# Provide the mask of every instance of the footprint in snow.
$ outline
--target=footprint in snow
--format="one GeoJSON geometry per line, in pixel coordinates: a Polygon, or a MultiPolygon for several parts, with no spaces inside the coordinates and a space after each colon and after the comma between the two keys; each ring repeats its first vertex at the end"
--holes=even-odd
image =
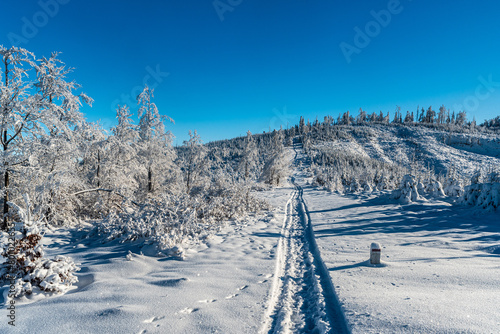
{"type": "Polygon", "coordinates": [[[226,295],[225,299],[231,299],[239,295],[237,294],[232,294],[227,296],[226,295]]]}
{"type": "Polygon", "coordinates": [[[190,314],[199,310],[198,308],[193,308],[188,307],[184,308],[184,309],[179,312],[185,314],[190,314]]]}
{"type": "Polygon", "coordinates": [[[153,317],[149,319],[144,320],[143,323],[152,323],[165,318],[165,316],[158,317],[154,316],[156,317],[153,317]]]}
{"type": "Polygon", "coordinates": [[[184,278],[171,279],[167,279],[155,281],[148,282],[149,284],[164,287],[176,287],[186,282],[190,279],[182,277],[184,278]]]}
{"type": "Polygon", "coordinates": [[[268,279],[272,277],[274,275],[272,274],[261,274],[257,276],[264,276],[264,279],[261,280],[257,283],[262,284],[268,282],[268,279]]]}
{"type": "Polygon", "coordinates": [[[248,288],[248,285],[245,285],[237,289],[239,290],[240,290],[240,291],[245,289],[248,288]]]}
{"type": "Polygon", "coordinates": [[[207,304],[212,303],[216,301],[216,299],[208,299],[204,300],[199,300],[198,303],[205,303],[207,304]]]}

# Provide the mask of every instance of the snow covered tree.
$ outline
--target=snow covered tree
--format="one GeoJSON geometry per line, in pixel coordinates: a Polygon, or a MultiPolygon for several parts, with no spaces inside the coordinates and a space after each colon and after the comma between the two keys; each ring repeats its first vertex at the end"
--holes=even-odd
{"type": "Polygon", "coordinates": [[[305,121],[303,116],[300,116],[299,125],[299,135],[303,136],[306,132],[305,127],[305,121]]]}
{"type": "Polygon", "coordinates": [[[206,153],[206,148],[202,144],[201,138],[194,129],[194,133],[189,130],[189,140],[183,142],[183,154],[182,169],[184,172],[184,177],[186,189],[186,193],[189,194],[202,172],[207,166],[204,165],[206,153]]]}
{"type": "Polygon", "coordinates": [[[137,127],[133,123],[131,119],[132,115],[128,106],[126,105],[123,106],[117,105],[116,116],[118,122],[117,126],[111,129],[114,136],[118,140],[123,143],[129,144],[137,141],[139,135],[137,132],[137,127]]]}
{"type": "Polygon", "coordinates": [[[79,111],[82,101],[91,105],[92,100],[84,94],[75,95],[73,91],[80,87],[77,83],[66,81],[66,75],[71,72],[58,58],[58,53],[54,53],[48,58],[36,59],[32,53],[24,49],[15,47],[7,48],[0,46],[0,59],[2,64],[0,90],[0,140],[3,150],[1,168],[3,176],[4,217],[2,228],[6,228],[9,210],[8,204],[10,197],[12,181],[11,177],[19,168],[33,166],[33,149],[44,140],[55,142],[55,137],[67,142],[72,140],[72,127],[82,122],[83,116],[79,111]]]}
{"type": "Polygon", "coordinates": [[[457,176],[455,170],[453,169],[448,171],[443,186],[444,193],[448,196],[455,197],[459,197],[463,195],[464,189],[463,181],[457,176]]]}
{"type": "Polygon", "coordinates": [[[402,124],[402,119],[401,108],[400,106],[396,106],[395,115],[393,121],[394,124],[402,124]]]}
{"type": "Polygon", "coordinates": [[[466,111],[460,111],[456,116],[455,124],[459,126],[459,127],[463,127],[467,121],[466,111]]]}
{"type": "Polygon", "coordinates": [[[118,121],[117,125],[111,129],[113,136],[108,136],[108,171],[110,182],[110,186],[123,195],[130,196],[139,188],[137,170],[141,170],[138,167],[138,146],[139,134],[137,130],[137,126],[132,123],[130,108],[126,106],[118,106],[116,112],[116,117],[118,121]]]}
{"type": "Polygon", "coordinates": [[[434,123],[434,118],[435,120],[436,113],[432,108],[432,106],[431,106],[427,109],[425,117],[425,123],[429,123],[430,124],[434,123]]]}
{"type": "Polygon", "coordinates": [[[498,116],[494,118],[489,120],[485,120],[480,126],[482,126],[488,128],[500,128],[500,116],[498,116]]]}
{"type": "Polygon", "coordinates": [[[439,111],[437,121],[438,124],[445,124],[446,122],[447,116],[449,113],[445,106],[443,104],[439,109],[439,111]]]}
{"type": "Polygon", "coordinates": [[[245,139],[245,148],[244,146],[242,157],[239,164],[239,169],[243,176],[245,181],[249,180],[250,176],[255,169],[257,165],[258,157],[258,151],[254,140],[251,132],[249,130],[245,139]]]}
{"type": "Polygon", "coordinates": [[[275,186],[281,185],[286,179],[289,173],[289,166],[284,153],[283,138],[282,131],[278,131],[274,130],[271,145],[271,153],[265,165],[260,179],[265,183],[275,186]]]}
{"type": "Polygon", "coordinates": [[[420,113],[418,113],[418,107],[417,110],[418,120],[419,123],[425,123],[426,121],[425,113],[425,109],[422,107],[420,111],[420,113]]]}
{"type": "Polygon", "coordinates": [[[358,112],[358,115],[356,119],[356,123],[359,125],[361,125],[365,124],[368,118],[366,111],[364,111],[361,107],[358,112]]]}
{"type": "Polygon", "coordinates": [[[412,124],[414,121],[414,117],[412,112],[411,114],[408,110],[407,112],[404,120],[404,124],[412,124]]]}
{"type": "Polygon", "coordinates": [[[496,211],[500,206],[500,173],[495,171],[488,174],[483,183],[480,171],[477,171],[471,179],[471,184],[464,189],[464,192],[459,201],[464,204],[478,207],[488,211],[496,211]]]}
{"type": "Polygon", "coordinates": [[[422,199],[419,193],[415,176],[408,174],[403,177],[401,181],[399,189],[394,190],[392,195],[394,199],[399,199],[402,203],[406,204],[417,201],[422,199]]]}
{"type": "Polygon", "coordinates": [[[156,105],[152,100],[154,96],[153,90],[146,85],[142,92],[137,97],[139,108],[138,114],[140,118],[139,123],[139,155],[142,163],[146,169],[147,177],[147,193],[153,192],[154,177],[158,179],[163,175],[165,175],[167,170],[172,167],[172,163],[175,158],[175,153],[171,144],[172,140],[172,136],[170,132],[165,131],[164,121],[175,122],[171,118],[160,114],[156,105]]]}
{"type": "Polygon", "coordinates": [[[351,117],[349,111],[346,112],[342,115],[341,124],[346,125],[350,125],[351,123],[351,117]]]}
{"type": "Polygon", "coordinates": [[[79,144],[80,158],[81,160],[80,165],[82,168],[83,173],[86,173],[85,178],[89,181],[89,185],[99,188],[103,185],[105,176],[104,175],[104,166],[107,152],[106,145],[107,147],[106,137],[97,124],[82,122],[80,126],[77,127],[76,132],[79,136],[80,140],[79,144]]]}

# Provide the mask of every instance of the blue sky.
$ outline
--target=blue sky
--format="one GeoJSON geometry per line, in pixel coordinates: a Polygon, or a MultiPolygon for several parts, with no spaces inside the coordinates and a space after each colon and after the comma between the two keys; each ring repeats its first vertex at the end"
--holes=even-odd
{"type": "Polygon", "coordinates": [[[105,129],[115,125],[115,104],[132,103],[131,110],[137,110],[134,97],[145,81],[155,88],[155,101],[161,113],[174,119],[176,123],[166,126],[174,133],[178,145],[185,141],[189,129],[197,129],[204,142],[242,135],[248,130],[255,133],[296,123],[300,115],[311,120],[350,111],[356,114],[360,107],[369,112],[391,112],[391,119],[397,104],[404,112],[431,105],[437,110],[442,103],[453,111],[466,110],[470,119],[475,116],[478,122],[500,115],[500,26],[498,19],[500,4],[496,1],[481,1],[481,6],[472,1],[384,0],[343,1],[321,0],[217,0],[126,1],[122,0],[55,0],[25,1],[3,0],[0,16],[0,44],[23,46],[40,57],[58,50],[67,65],[75,68],[74,78],[95,101],[94,106],[82,110],[92,122],[100,119],[105,129]]]}

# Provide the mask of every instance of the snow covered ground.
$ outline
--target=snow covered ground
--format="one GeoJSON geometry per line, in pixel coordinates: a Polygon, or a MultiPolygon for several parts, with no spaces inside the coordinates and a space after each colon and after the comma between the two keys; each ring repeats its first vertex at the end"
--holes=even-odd
{"type": "Polygon", "coordinates": [[[291,179],[296,184],[256,194],[261,198],[267,198],[276,209],[263,217],[255,217],[243,222],[232,222],[205,244],[188,250],[184,261],[171,258],[154,258],[141,255],[137,244],[100,243],[95,239],[82,239],[82,232],[52,234],[47,241],[47,253],[69,255],[81,264],[78,287],[65,295],[31,301],[16,305],[16,328],[7,325],[4,305],[0,333],[263,333],[310,332],[397,333],[496,333],[500,331],[500,238],[499,213],[479,213],[467,207],[453,206],[448,201],[438,200],[401,205],[383,196],[342,196],[308,186],[307,162],[299,150],[291,179]],[[369,266],[369,244],[374,241],[381,243],[383,264],[379,266],[369,266]]]}
{"type": "Polygon", "coordinates": [[[16,328],[9,327],[6,321],[0,322],[0,332],[19,333],[52,333],[56,332],[73,333],[256,333],[261,323],[271,279],[274,271],[275,255],[282,222],[281,204],[289,198],[290,189],[285,188],[264,194],[279,209],[265,217],[229,225],[205,244],[188,251],[184,261],[167,258],[156,258],[140,255],[140,249],[135,244],[101,244],[95,239],[79,240],[82,235],[61,234],[52,236],[53,244],[48,248],[51,252],[71,255],[80,266],[78,289],[64,295],[17,306],[16,312],[16,328]],[[133,254],[130,261],[126,258],[130,250],[133,254]]]}
{"type": "Polygon", "coordinates": [[[304,196],[323,261],[328,269],[348,322],[353,333],[498,333],[500,328],[500,267],[498,262],[500,253],[500,215],[474,211],[466,207],[456,207],[445,201],[432,201],[401,205],[388,197],[372,197],[341,196],[312,188],[307,186],[307,174],[297,171],[296,182],[304,187],[304,196]],[[372,267],[369,263],[369,247],[372,242],[382,243],[382,265],[372,267]]]}

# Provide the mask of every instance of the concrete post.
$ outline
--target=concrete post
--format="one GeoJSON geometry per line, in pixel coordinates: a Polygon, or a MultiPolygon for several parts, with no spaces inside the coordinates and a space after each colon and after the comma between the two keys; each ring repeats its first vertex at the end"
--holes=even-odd
{"type": "Polygon", "coordinates": [[[379,243],[375,243],[375,242],[371,244],[370,249],[370,264],[380,264],[381,251],[381,247],[379,243]]]}

